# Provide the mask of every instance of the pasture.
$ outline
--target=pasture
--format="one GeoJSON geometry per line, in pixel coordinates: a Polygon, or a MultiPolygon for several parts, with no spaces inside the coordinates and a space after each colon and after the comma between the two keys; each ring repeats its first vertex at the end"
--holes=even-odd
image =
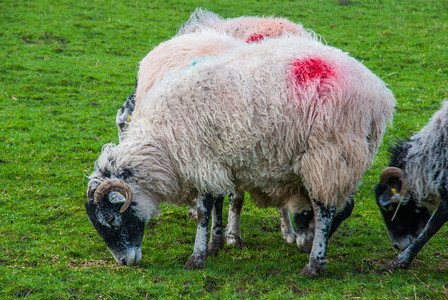
{"type": "Polygon", "coordinates": [[[388,149],[396,140],[408,137],[423,127],[448,94],[448,1],[417,0],[413,1],[359,1],[343,0],[281,1],[251,0],[240,2],[219,0],[93,1],[10,1],[0,0],[0,96],[1,106],[0,129],[0,298],[61,299],[195,298],[218,299],[244,298],[294,299],[299,298],[324,299],[444,299],[448,297],[448,226],[444,226],[416,257],[409,270],[385,272],[380,267],[399,253],[390,243],[374,197],[374,189],[381,171],[388,163],[388,149]],[[139,61],[155,46],[172,37],[196,7],[206,8],[224,17],[253,16],[259,15],[285,17],[315,31],[330,44],[351,54],[387,83],[398,101],[393,123],[388,127],[383,143],[372,167],[365,175],[355,197],[355,206],[352,216],[342,224],[328,244],[328,273],[314,280],[298,274],[308,261],[308,255],[300,253],[295,245],[285,244],[281,238],[279,214],[276,209],[261,209],[254,206],[247,195],[241,220],[242,235],[248,247],[243,249],[226,246],[218,257],[210,257],[202,271],[187,271],[182,268],[192,252],[196,226],[187,216],[187,208],[164,205],[161,216],[146,225],[142,260],[137,267],[123,267],[117,264],[87,218],[84,208],[89,173],[104,144],[118,141],[115,114],[134,87],[139,61]]]}

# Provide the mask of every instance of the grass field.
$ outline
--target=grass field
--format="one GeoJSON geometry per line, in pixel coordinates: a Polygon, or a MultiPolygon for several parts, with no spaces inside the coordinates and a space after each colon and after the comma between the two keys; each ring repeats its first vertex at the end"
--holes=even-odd
{"type": "Polygon", "coordinates": [[[275,5],[270,1],[159,1],[96,1],[10,1],[0,0],[0,188],[0,298],[32,298],[36,299],[71,298],[125,299],[130,298],[290,298],[443,299],[448,297],[448,233],[446,224],[420,253],[409,270],[382,273],[379,267],[399,254],[390,244],[374,198],[373,190],[381,169],[388,164],[388,147],[395,139],[407,137],[421,128],[448,95],[448,0],[382,1],[276,1],[275,5]],[[118,141],[115,119],[116,112],[133,88],[139,61],[157,44],[170,38],[196,7],[208,8],[224,17],[269,15],[286,17],[316,31],[331,45],[347,51],[389,84],[398,102],[393,124],[388,130],[373,167],[366,174],[355,198],[356,204],[353,214],[332,237],[328,253],[328,272],[320,278],[308,279],[298,274],[308,261],[308,255],[299,253],[295,245],[287,245],[281,240],[279,216],[275,209],[259,209],[248,200],[243,208],[242,229],[247,249],[226,248],[218,257],[208,259],[205,269],[195,272],[182,270],[192,251],[196,224],[187,218],[186,207],[164,206],[162,216],[148,223],[143,244],[143,259],[137,267],[122,267],[116,264],[103,242],[89,222],[84,210],[85,194],[89,175],[104,143],[118,141]]]}

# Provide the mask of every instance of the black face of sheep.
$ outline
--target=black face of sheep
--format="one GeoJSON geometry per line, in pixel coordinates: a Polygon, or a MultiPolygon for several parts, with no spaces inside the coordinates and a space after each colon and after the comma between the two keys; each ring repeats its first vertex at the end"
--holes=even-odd
{"type": "Polygon", "coordinates": [[[387,168],[383,173],[380,182],[375,189],[376,201],[379,207],[385,223],[390,240],[393,245],[396,249],[403,250],[407,248],[418,236],[422,231],[431,216],[431,212],[425,207],[421,207],[411,195],[404,196],[402,185],[402,181],[400,178],[402,171],[396,171],[395,175],[390,173],[391,168],[387,168]]]}
{"type": "Polygon", "coordinates": [[[128,185],[123,180],[114,179],[99,184],[94,182],[90,184],[88,191],[88,200],[85,204],[86,211],[89,219],[106,244],[108,248],[119,264],[131,266],[137,264],[141,259],[141,245],[143,237],[145,223],[138,218],[134,212],[131,204],[132,194],[128,185]],[[123,206],[124,199],[122,195],[126,195],[126,201],[123,206]]]}

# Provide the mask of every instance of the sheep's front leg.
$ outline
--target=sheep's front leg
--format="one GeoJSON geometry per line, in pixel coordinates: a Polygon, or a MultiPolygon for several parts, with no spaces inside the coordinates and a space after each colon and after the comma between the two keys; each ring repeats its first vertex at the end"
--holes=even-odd
{"type": "Polygon", "coordinates": [[[193,253],[188,261],[185,266],[185,269],[191,270],[203,268],[207,257],[207,248],[208,228],[210,216],[212,210],[217,199],[210,194],[207,194],[203,196],[201,201],[197,204],[198,223],[193,253]]]}
{"type": "Polygon", "coordinates": [[[296,239],[296,235],[292,225],[288,211],[286,208],[282,208],[280,209],[279,209],[281,224],[281,229],[282,239],[286,241],[287,243],[292,244],[296,239]]]}
{"type": "Polygon", "coordinates": [[[300,273],[309,277],[315,277],[323,273],[326,269],[326,264],[327,260],[326,255],[328,242],[332,225],[335,215],[336,209],[334,205],[329,205],[328,207],[317,201],[312,200],[312,204],[314,213],[315,225],[315,231],[314,238],[308,264],[306,266],[300,273]]]}
{"type": "Polygon", "coordinates": [[[237,245],[244,249],[245,243],[241,237],[240,228],[240,222],[242,207],[244,202],[244,198],[239,195],[229,195],[229,206],[228,223],[226,229],[226,238],[227,244],[232,245],[237,245]]]}
{"type": "Polygon", "coordinates": [[[222,213],[224,197],[216,197],[212,212],[212,227],[210,239],[208,246],[208,255],[217,256],[220,250],[223,249],[225,243],[225,239],[223,231],[222,213]]]}
{"type": "Polygon", "coordinates": [[[441,191],[441,198],[439,206],[437,210],[434,214],[429,220],[425,227],[418,237],[394,260],[385,265],[385,269],[395,269],[402,268],[407,269],[410,265],[413,260],[418,253],[423,247],[434,235],[448,220],[448,190],[441,191]]]}

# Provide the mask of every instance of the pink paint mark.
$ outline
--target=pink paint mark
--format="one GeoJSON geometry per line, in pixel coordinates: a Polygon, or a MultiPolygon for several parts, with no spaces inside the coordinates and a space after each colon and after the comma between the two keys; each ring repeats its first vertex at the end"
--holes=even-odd
{"type": "Polygon", "coordinates": [[[332,75],[334,75],[334,70],[319,58],[307,58],[309,59],[299,60],[294,62],[292,68],[294,79],[298,84],[305,85],[309,82],[315,83],[332,75]]]}
{"type": "Polygon", "coordinates": [[[259,42],[263,40],[264,39],[264,35],[263,34],[255,33],[250,36],[250,37],[246,39],[246,43],[250,43],[259,42]]]}
{"type": "Polygon", "coordinates": [[[290,78],[297,93],[298,99],[308,99],[313,102],[309,103],[315,112],[319,111],[322,106],[331,98],[331,87],[333,86],[335,77],[333,78],[336,74],[334,67],[330,65],[320,58],[306,58],[293,62],[290,71],[290,78]]]}

